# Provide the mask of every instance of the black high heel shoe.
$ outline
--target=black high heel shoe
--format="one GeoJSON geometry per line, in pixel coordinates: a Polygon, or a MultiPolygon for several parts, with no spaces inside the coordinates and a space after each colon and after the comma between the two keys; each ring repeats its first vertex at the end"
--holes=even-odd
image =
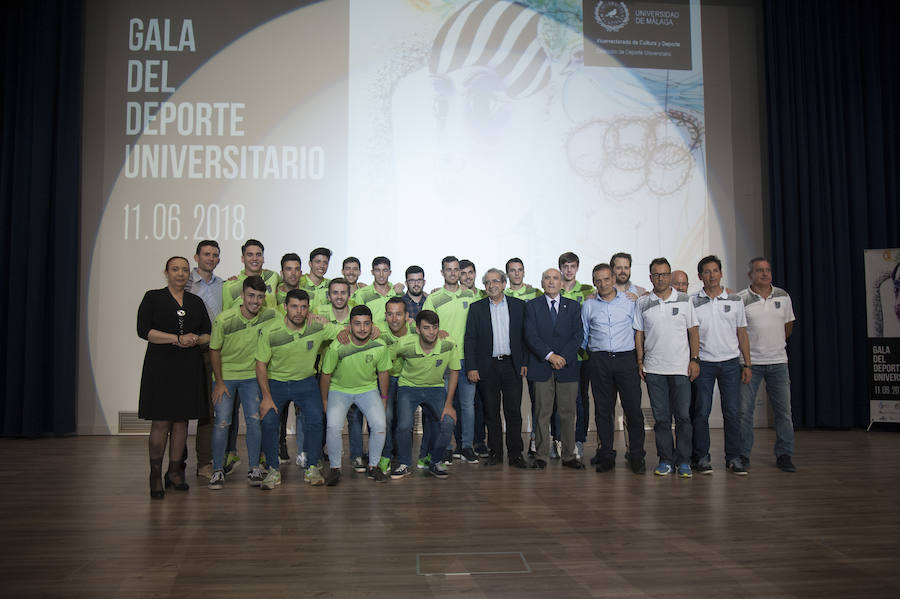
{"type": "Polygon", "coordinates": [[[161,460],[150,460],[150,474],[149,478],[150,494],[151,499],[163,499],[165,495],[161,473],[161,460]]]}
{"type": "Polygon", "coordinates": [[[169,473],[167,472],[164,477],[165,485],[166,490],[171,487],[178,491],[188,491],[190,487],[186,482],[177,483],[171,479],[169,473]]]}

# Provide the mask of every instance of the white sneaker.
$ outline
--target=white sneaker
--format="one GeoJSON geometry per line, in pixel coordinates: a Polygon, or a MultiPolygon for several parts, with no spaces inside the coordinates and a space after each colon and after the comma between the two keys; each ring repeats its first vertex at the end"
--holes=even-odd
{"type": "Polygon", "coordinates": [[[270,468],[264,480],[260,484],[260,488],[264,490],[272,490],[276,486],[281,484],[281,476],[280,471],[274,468],[270,468]]]}
{"type": "Polygon", "coordinates": [[[583,460],[583,442],[576,442],[575,447],[575,454],[577,459],[579,460],[583,460]]]}
{"type": "Polygon", "coordinates": [[[306,452],[301,452],[297,457],[295,461],[296,465],[302,469],[306,469],[308,465],[308,461],[306,452]]]}
{"type": "Polygon", "coordinates": [[[265,478],[265,476],[262,471],[261,467],[255,467],[252,471],[248,473],[247,479],[250,486],[259,487],[265,478]]]}
{"type": "Polygon", "coordinates": [[[223,470],[217,470],[212,473],[210,480],[208,484],[208,488],[212,490],[219,490],[223,489],[225,480],[225,476],[223,470]]]}

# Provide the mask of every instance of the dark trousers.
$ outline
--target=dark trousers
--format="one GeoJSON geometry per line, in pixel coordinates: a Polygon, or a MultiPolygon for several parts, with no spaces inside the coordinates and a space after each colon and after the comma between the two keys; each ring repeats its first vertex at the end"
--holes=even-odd
{"type": "Polygon", "coordinates": [[[521,456],[523,451],[521,406],[522,394],[522,386],[520,374],[514,367],[511,359],[492,359],[490,369],[486,372],[480,372],[481,379],[477,386],[484,406],[484,418],[488,433],[488,447],[491,455],[503,457],[502,425],[500,416],[501,402],[506,425],[506,444],[508,459],[512,461],[521,456]]]}
{"type": "Polygon", "coordinates": [[[632,458],[644,457],[644,422],[641,407],[641,388],[635,353],[631,351],[616,353],[600,351],[590,353],[589,363],[591,378],[591,386],[594,395],[596,424],[601,455],[616,455],[613,445],[614,419],[615,402],[618,393],[624,411],[629,442],[629,451],[632,458]]]}

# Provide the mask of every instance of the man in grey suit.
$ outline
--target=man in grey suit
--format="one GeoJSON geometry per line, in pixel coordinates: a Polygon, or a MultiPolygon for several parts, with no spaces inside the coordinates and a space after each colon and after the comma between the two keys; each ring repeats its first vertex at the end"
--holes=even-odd
{"type": "Polygon", "coordinates": [[[562,278],[559,270],[550,268],[542,274],[543,295],[527,302],[525,312],[525,340],[528,352],[527,362],[528,366],[527,379],[534,382],[536,423],[535,427],[536,455],[531,467],[541,469],[546,467],[549,451],[549,423],[555,400],[560,420],[560,435],[562,443],[563,466],[584,470],[583,462],[575,456],[575,407],[580,370],[576,355],[583,339],[580,304],[576,301],[561,296],[562,278]]]}

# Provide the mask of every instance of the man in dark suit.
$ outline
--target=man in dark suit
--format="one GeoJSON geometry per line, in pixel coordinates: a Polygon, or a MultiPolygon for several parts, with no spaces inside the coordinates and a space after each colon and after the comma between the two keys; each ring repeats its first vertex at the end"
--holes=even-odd
{"type": "Polygon", "coordinates": [[[577,359],[577,353],[583,339],[580,304],[561,295],[562,279],[560,271],[552,268],[545,271],[542,276],[544,295],[531,300],[525,306],[525,340],[527,348],[528,380],[534,381],[536,414],[535,435],[537,450],[532,468],[546,468],[549,449],[548,429],[555,399],[560,420],[563,466],[583,470],[584,464],[575,456],[575,408],[580,369],[577,359]]]}
{"type": "Polygon", "coordinates": [[[522,388],[521,376],[526,374],[522,336],[524,319],[525,301],[512,297],[507,297],[504,292],[507,280],[504,272],[493,267],[484,273],[483,280],[487,297],[472,304],[468,312],[464,346],[466,358],[467,376],[470,382],[476,383],[484,406],[484,417],[488,432],[488,444],[490,455],[484,465],[491,466],[501,463],[503,454],[502,431],[500,416],[501,398],[506,426],[506,445],[509,465],[525,469],[526,465],[523,455],[521,404],[522,388]]]}

